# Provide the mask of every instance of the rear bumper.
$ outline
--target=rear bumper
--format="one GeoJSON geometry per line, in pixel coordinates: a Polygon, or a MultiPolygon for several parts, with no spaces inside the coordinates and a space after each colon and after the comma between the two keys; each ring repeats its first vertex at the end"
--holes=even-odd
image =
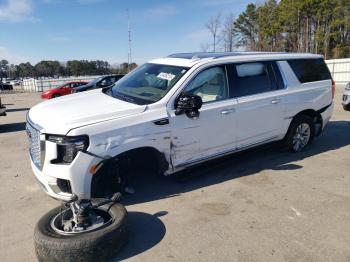
{"type": "Polygon", "coordinates": [[[4,106],[0,107],[0,116],[6,116],[6,107],[2,107],[4,106]]]}
{"type": "Polygon", "coordinates": [[[43,99],[50,99],[50,96],[46,94],[45,96],[42,92],[41,97],[43,99]]]}
{"type": "Polygon", "coordinates": [[[323,122],[322,129],[323,131],[329,122],[329,120],[330,120],[333,113],[334,107],[334,102],[332,102],[332,104],[325,110],[321,113],[322,118],[323,122]]]}

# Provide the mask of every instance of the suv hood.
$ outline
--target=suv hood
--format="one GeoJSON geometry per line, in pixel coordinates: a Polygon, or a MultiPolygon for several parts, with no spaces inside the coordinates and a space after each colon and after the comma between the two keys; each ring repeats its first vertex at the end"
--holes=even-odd
{"type": "Polygon", "coordinates": [[[31,108],[28,114],[29,119],[35,124],[43,128],[45,133],[58,134],[65,135],[72,129],[100,122],[119,118],[141,113],[146,109],[146,105],[138,105],[123,101],[109,96],[103,93],[101,89],[89,91],[61,97],[43,102],[31,108]]]}

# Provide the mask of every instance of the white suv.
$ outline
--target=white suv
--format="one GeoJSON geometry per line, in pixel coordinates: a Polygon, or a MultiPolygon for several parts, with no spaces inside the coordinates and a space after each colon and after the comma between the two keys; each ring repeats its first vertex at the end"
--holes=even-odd
{"type": "Polygon", "coordinates": [[[30,110],[27,119],[27,129],[31,144],[30,149],[32,167],[37,179],[47,193],[54,198],[68,201],[73,198],[84,199],[105,196],[122,189],[131,174],[135,172],[135,166],[144,168],[149,165],[156,168],[157,172],[167,175],[204,161],[274,141],[283,140],[292,151],[300,151],[311,142],[313,138],[321,133],[331,117],[333,108],[334,83],[321,55],[308,54],[268,53],[243,52],[239,53],[184,53],[153,60],[137,68],[111,87],[72,95],[41,103],[30,110]]]}

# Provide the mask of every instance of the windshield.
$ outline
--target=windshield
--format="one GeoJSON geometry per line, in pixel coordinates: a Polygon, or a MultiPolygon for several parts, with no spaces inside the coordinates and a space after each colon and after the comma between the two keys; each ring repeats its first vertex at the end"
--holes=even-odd
{"type": "Polygon", "coordinates": [[[106,93],[116,98],[131,102],[138,104],[148,104],[156,102],[163,98],[167,93],[190,68],[157,64],[146,63],[136,69],[131,73],[125,77],[122,78],[106,93]]]}
{"type": "Polygon", "coordinates": [[[103,77],[99,77],[93,80],[88,83],[89,85],[93,85],[97,83],[98,82],[103,79],[103,77]]]}

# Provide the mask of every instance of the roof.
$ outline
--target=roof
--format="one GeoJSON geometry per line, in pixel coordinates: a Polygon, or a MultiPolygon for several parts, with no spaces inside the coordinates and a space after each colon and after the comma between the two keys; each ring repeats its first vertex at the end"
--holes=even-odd
{"type": "Polygon", "coordinates": [[[176,66],[191,67],[199,63],[203,64],[207,62],[215,60],[226,61],[240,61],[263,60],[274,60],[278,59],[282,60],[289,59],[312,58],[322,58],[322,56],[314,54],[306,53],[297,53],[275,52],[246,52],[198,52],[178,53],[172,54],[167,57],[151,60],[150,63],[163,64],[173,65],[176,66]]]}

